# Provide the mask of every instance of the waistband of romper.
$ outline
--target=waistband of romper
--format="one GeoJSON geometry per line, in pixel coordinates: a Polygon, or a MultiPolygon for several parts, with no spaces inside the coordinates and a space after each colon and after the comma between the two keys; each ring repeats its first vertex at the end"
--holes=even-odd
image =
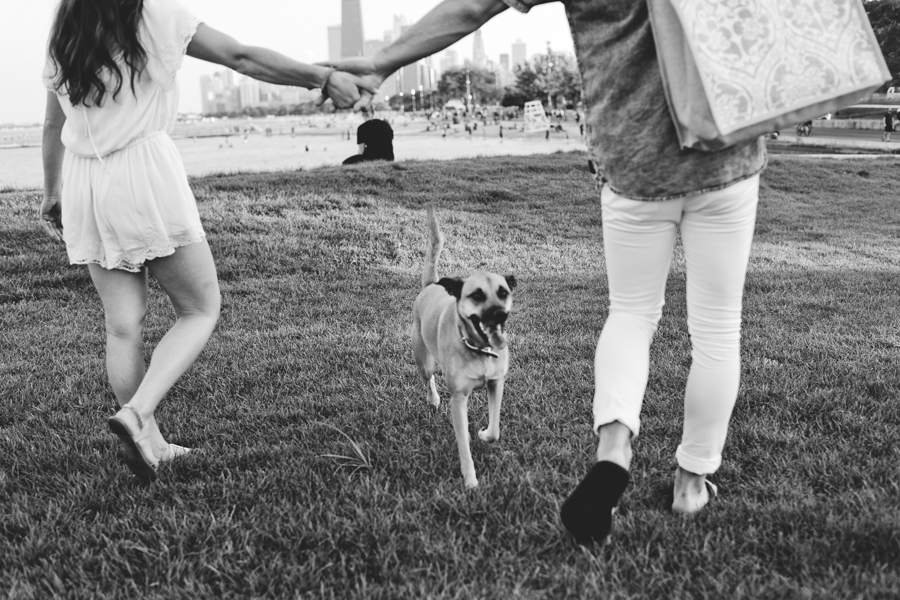
{"type": "Polygon", "coordinates": [[[99,158],[97,154],[83,154],[69,150],[74,155],[83,158],[97,160],[101,158],[106,158],[124,150],[130,149],[135,146],[140,145],[154,139],[168,135],[166,131],[158,131],[134,139],[127,144],[108,153],[99,158]]]}

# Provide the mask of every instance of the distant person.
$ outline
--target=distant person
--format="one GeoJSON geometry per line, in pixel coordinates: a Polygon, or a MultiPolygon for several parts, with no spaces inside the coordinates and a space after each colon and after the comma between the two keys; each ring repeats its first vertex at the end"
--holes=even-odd
{"type": "MultiPolygon", "coordinates": [[[[765,142],[760,137],[714,152],[682,149],[663,94],[656,48],[645,0],[562,0],[571,28],[584,90],[586,137],[596,169],[610,307],[596,349],[592,426],[598,440],[592,466],[561,506],[561,521],[579,544],[603,541],[610,531],[613,511],[629,483],[633,440],[639,434],[641,410],[650,371],[650,348],[662,313],[667,279],[679,234],[682,241],[687,275],[687,326],[693,351],[684,396],[684,417],[681,442],[675,453],[672,511],[689,515],[703,510],[713,492],[706,478],[720,467],[729,424],[738,393],[741,369],[740,350],[743,290],[755,223],[760,175],[766,163],[765,142]]],[[[511,7],[524,12],[553,0],[443,0],[398,38],[369,57],[347,59],[331,65],[363,76],[374,87],[379,87],[392,72],[447,48],[511,7]]],[[[582,399],[560,396],[559,401],[578,402],[582,399]]],[[[665,400],[680,403],[673,395],[665,400]]]]}
{"type": "Polygon", "coordinates": [[[362,111],[364,121],[357,129],[358,154],[352,156],[343,161],[343,165],[351,165],[363,162],[376,161],[394,161],[394,156],[392,140],[394,135],[393,130],[387,122],[381,119],[374,118],[374,109],[368,108],[362,111]]]}
{"type": "Polygon", "coordinates": [[[895,117],[893,113],[888,109],[884,113],[884,130],[882,138],[882,142],[890,142],[891,135],[894,130],[894,123],[895,117]]]}
{"type": "Polygon", "coordinates": [[[359,87],[367,86],[357,77],[320,66],[309,66],[262,47],[249,47],[202,23],[176,0],[61,0],[56,10],[42,81],[48,90],[43,139],[44,195],[39,214],[46,233],[65,243],[70,263],[86,265],[104,308],[106,329],[106,364],[109,382],[121,408],[107,423],[124,444],[126,464],[137,477],[154,480],[159,463],[185,454],[189,449],[166,442],[154,416],[157,405],[205,347],[219,318],[220,294],[215,265],[178,150],[168,134],[177,119],[177,76],[184,54],[234,69],[245,75],[273,83],[321,89],[340,107],[349,108],[360,99],[359,87]],[[147,368],[144,361],[143,330],[148,304],[148,272],[152,274],[173,304],[177,320],[160,341],[147,368]]]}

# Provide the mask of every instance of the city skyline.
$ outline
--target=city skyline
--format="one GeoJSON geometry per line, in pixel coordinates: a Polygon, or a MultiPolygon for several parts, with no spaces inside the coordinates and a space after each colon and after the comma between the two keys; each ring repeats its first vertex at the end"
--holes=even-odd
{"type": "MultiPolygon", "coordinates": [[[[461,62],[457,50],[450,49],[403,67],[384,82],[377,95],[377,102],[397,96],[427,94],[436,90],[441,76],[445,71],[466,66],[485,69],[494,73],[501,88],[515,82],[514,67],[527,61],[527,44],[518,38],[510,47],[510,52],[499,54],[497,62],[488,57],[485,48],[483,33],[479,30],[471,35],[472,57],[461,62]],[[514,56],[515,60],[511,64],[509,56],[514,56]]],[[[197,112],[207,115],[236,113],[255,107],[268,109],[286,107],[313,100],[319,93],[292,87],[275,85],[261,82],[227,69],[200,76],[201,109],[197,112]]],[[[384,31],[381,38],[365,39],[359,0],[342,0],[342,23],[327,26],[328,60],[333,61],[361,56],[369,57],[401,36],[409,26],[405,15],[394,15],[392,28],[384,31]]]]}
{"type": "MultiPolygon", "coordinates": [[[[329,59],[329,27],[341,22],[342,3],[334,2],[323,3],[300,0],[256,0],[252,3],[234,2],[223,3],[216,0],[182,0],[183,4],[207,24],[249,45],[266,46],[304,62],[311,63],[329,59]]],[[[46,94],[39,80],[45,57],[45,45],[57,0],[30,0],[5,4],[0,22],[0,53],[16,59],[0,61],[0,78],[12,84],[13,93],[0,94],[0,124],[37,123],[42,121],[46,94]]],[[[510,53],[513,65],[515,50],[510,47],[517,37],[525,41],[530,51],[539,54],[550,40],[554,51],[573,52],[573,45],[561,2],[537,6],[528,16],[511,9],[498,16],[482,28],[486,55],[497,62],[501,53],[510,53]]],[[[395,16],[405,15],[406,24],[413,23],[438,4],[438,0],[360,0],[364,40],[384,40],[384,32],[396,29],[395,16]]],[[[221,71],[222,67],[187,58],[178,76],[181,92],[180,112],[200,112],[202,108],[200,78],[221,71]]],[[[472,35],[451,47],[460,63],[472,58],[472,35]]],[[[433,67],[439,70],[444,51],[431,58],[433,67]]]]}

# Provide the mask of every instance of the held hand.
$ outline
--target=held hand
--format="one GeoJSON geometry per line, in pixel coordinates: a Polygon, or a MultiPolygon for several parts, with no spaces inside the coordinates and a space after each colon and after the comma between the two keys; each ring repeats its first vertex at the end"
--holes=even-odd
{"type": "MultiPolygon", "coordinates": [[[[384,74],[379,73],[375,64],[371,58],[350,58],[339,61],[316,63],[322,66],[332,67],[344,72],[353,74],[358,76],[357,85],[361,97],[352,104],[353,110],[361,110],[368,107],[386,78],[384,74]]],[[[317,104],[321,105],[329,95],[323,90],[323,95],[318,99],[317,104]]],[[[340,108],[350,108],[350,105],[340,106],[340,108]]]]}
{"type": "Polygon", "coordinates": [[[63,241],[63,227],[61,217],[61,209],[60,198],[57,196],[45,196],[40,208],[40,217],[42,227],[47,234],[58,241],[63,241]]]}
{"type": "Polygon", "coordinates": [[[352,108],[356,109],[364,96],[373,97],[377,89],[363,79],[355,75],[340,71],[334,71],[330,77],[322,93],[319,104],[329,97],[337,108],[342,109],[352,108]]]}

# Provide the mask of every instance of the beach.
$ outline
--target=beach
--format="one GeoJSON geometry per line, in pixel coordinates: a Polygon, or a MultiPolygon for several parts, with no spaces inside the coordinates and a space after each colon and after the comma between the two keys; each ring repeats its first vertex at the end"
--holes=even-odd
{"type": "MultiPolygon", "coordinates": [[[[254,172],[307,169],[340,164],[346,157],[358,153],[355,132],[361,120],[356,115],[335,119],[284,118],[273,120],[235,120],[178,126],[172,134],[190,177],[216,173],[254,172]]],[[[522,121],[484,125],[480,123],[476,130],[469,135],[462,124],[452,125],[450,130],[432,128],[429,132],[427,119],[394,118],[392,124],[395,133],[394,148],[397,161],[449,159],[507,155],[516,156],[582,150],[586,147],[573,120],[563,124],[566,133],[553,132],[547,139],[544,132],[524,133],[522,121]],[[504,134],[500,138],[500,125],[504,134]]],[[[6,144],[0,147],[0,189],[35,189],[43,186],[39,127],[33,127],[0,137],[6,144]]]]}

